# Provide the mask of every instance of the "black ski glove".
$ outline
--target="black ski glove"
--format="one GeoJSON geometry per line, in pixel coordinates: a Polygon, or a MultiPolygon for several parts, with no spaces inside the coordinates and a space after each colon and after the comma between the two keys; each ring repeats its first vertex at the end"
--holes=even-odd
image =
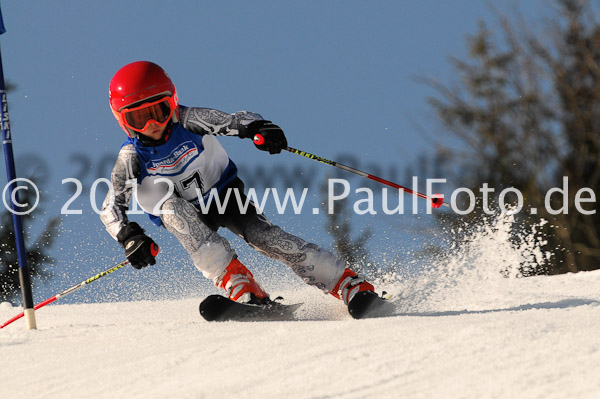
{"type": "Polygon", "coordinates": [[[130,222],[120,230],[117,236],[118,241],[125,249],[125,255],[132,266],[138,270],[148,265],[154,265],[156,262],[155,257],[158,253],[158,247],[151,238],[144,234],[144,230],[135,222],[130,222]]]}
{"type": "Polygon", "coordinates": [[[245,126],[242,126],[239,130],[239,137],[244,138],[249,138],[253,139],[255,146],[260,150],[267,151],[271,154],[275,154],[279,153],[288,146],[286,138],[282,129],[270,121],[264,120],[256,120],[245,126]]]}

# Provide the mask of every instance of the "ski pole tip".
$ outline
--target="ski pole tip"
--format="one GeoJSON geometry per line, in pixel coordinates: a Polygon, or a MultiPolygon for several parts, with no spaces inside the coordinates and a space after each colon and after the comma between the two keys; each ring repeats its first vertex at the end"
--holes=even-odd
{"type": "Polygon", "coordinates": [[[438,194],[433,195],[431,199],[431,204],[432,208],[436,209],[440,208],[443,204],[443,195],[438,193],[438,194]]]}

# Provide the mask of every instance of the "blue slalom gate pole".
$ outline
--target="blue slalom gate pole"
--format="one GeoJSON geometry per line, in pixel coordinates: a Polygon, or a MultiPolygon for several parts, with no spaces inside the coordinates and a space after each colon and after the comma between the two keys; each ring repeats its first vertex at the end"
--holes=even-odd
{"type": "MultiPolygon", "coordinates": [[[[19,206],[17,184],[9,116],[6,90],[3,71],[1,52],[0,50],[0,90],[1,104],[0,121],[8,182],[9,187],[8,191],[11,199],[11,207],[18,259],[19,269],[19,274],[26,326],[27,329],[37,329],[36,325],[30,275],[27,263],[26,249],[24,241],[21,213],[19,206]]],[[[0,9],[0,35],[6,32],[0,9]]]]}

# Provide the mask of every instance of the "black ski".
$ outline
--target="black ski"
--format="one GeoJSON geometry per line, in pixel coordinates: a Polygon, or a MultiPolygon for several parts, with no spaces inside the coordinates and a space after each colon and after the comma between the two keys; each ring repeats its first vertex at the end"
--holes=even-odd
{"type": "Polygon", "coordinates": [[[356,319],[384,317],[393,315],[395,309],[394,305],[385,298],[383,298],[371,291],[363,291],[356,294],[351,300],[348,305],[348,309],[351,316],[356,319]]]}
{"type": "Polygon", "coordinates": [[[200,303],[199,310],[202,317],[208,321],[273,321],[294,320],[293,312],[302,305],[301,303],[293,304],[283,304],[279,302],[270,300],[264,304],[252,304],[240,303],[233,301],[226,297],[214,294],[207,297],[200,303]]]}

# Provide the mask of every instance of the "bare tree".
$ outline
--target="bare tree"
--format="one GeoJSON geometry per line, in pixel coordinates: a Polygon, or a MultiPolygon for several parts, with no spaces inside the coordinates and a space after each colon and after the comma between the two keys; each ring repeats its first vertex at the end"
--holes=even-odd
{"type": "MultiPolygon", "coordinates": [[[[20,291],[18,258],[12,220],[12,213],[6,210],[0,214],[0,301],[15,301],[18,297],[20,291]]],[[[48,251],[57,235],[57,229],[60,222],[60,218],[56,217],[49,220],[43,231],[35,241],[32,241],[28,233],[30,225],[36,214],[41,213],[39,206],[34,212],[22,216],[27,250],[26,254],[30,276],[37,278],[51,278],[51,273],[44,269],[44,265],[51,263],[53,259],[48,255],[48,251]]],[[[22,203],[32,203],[33,200],[28,190],[26,196],[20,199],[22,203]]]]}
{"type": "MultiPolygon", "coordinates": [[[[447,85],[428,78],[426,83],[436,89],[440,97],[429,99],[443,124],[462,143],[458,148],[440,147],[437,159],[445,159],[448,178],[466,184],[475,190],[485,183],[494,188],[496,196],[503,188],[514,187],[520,190],[527,205],[537,211],[534,216],[521,216],[522,221],[543,217],[551,222],[544,227],[549,246],[555,253],[550,266],[538,271],[551,274],[600,268],[600,220],[595,201],[580,208],[595,214],[587,215],[575,208],[576,193],[583,188],[590,188],[579,198],[593,198],[600,187],[600,32],[600,24],[587,0],[557,0],[555,4],[545,3],[539,7],[557,6],[553,19],[546,22],[544,31],[533,32],[521,16],[509,17],[496,13],[500,28],[496,34],[484,22],[480,22],[478,31],[468,38],[468,60],[450,59],[459,79],[457,83],[447,85]],[[552,210],[565,209],[564,213],[555,214],[545,206],[546,194],[551,187],[563,187],[563,176],[568,178],[567,204],[559,194],[549,197],[552,210]]],[[[470,217],[481,217],[481,210],[470,217]]]]}

